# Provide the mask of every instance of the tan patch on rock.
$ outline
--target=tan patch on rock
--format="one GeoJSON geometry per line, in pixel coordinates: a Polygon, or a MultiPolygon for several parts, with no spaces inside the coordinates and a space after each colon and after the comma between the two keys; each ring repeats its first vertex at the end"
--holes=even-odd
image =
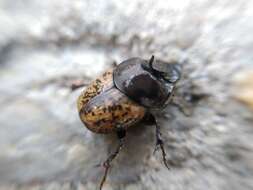
{"type": "Polygon", "coordinates": [[[249,70],[251,71],[244,72],[235,77],[236,87],[236,89],[234,93],[235,98],[242,102],[248,106],[253,109],[253,70],[249,70]]]}

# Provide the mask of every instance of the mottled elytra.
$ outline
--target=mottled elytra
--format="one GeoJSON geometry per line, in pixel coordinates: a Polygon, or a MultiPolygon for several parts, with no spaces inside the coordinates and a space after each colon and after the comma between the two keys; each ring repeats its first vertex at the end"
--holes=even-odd
{"type": "Polygon", "coordinates": [[[176,63],[171,64],[163,61],[157,60],[156,61],[153,55],[150,60],[147,60],[139,58],[131,58],[121,63],[114,68],[107,71],[88,86],[79,97],[77,102],[80,119],[89,130],[96,133],[117,133],[119,140],[119,144],[115,152],[108,157],[106,161],[102,164],[105,168],[105,172],[100,185],[100,190],[101,190],[106,179],[110,165],[121,149],[124,143],[124,139],[127,129],[137,123],[145,120],[154,125],[156,130],[156,144],[155,151],[159,147],[161,148],[164,164],[169,169],[166,159],[166,154],[164,149],[159,126],[153,114],[151,113],[153,108],[160,109],[167,105],[170,102],[176,82],[180,79],[181,71],[180,65],[176,63]]]}

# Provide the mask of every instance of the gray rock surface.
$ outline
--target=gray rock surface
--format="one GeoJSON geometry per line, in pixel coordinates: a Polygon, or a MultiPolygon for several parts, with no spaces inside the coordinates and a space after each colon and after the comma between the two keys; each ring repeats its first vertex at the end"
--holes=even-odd
{"type": "Polygon", "coordinates": [[[253,115],[251,109],[232,98],[241,91],[235,90],[234,83],[237,75],[242,75],[249,70],[253,70],[253,21],[253,2],[246,0],[200,0],[188,1],[139,0],[135,1],[125,0],[72,0],[43,0],[0,0],[0,91],[1,95],[0,104],[0,190],[30,189],[49,190],[69,189],[88,190],[97,188],[103,169],[94,166],[104,160],[117,143],[115,135],[100,135],[91,133],[80,122],[76,107],[76,100],[81,90],[71,92],[68,87],[72,81],[82,79],[89,82],[112,65],[113,60],[119,62],[133,56],[148,58],[152,54],[166,61],[178,61],[184,63],[184,74],[181,87],[178,91],[178,97],[193,98],[191,105],[192,115],[188,118],[174,106],[170,106],[161,113],[159,119],[162,129],[169,161],[174,164],[169,171],[163,166],[159,152],[153,156],[154,140],[154,128],[150,126],[139,126],[129,131],[125,148],[114,162],[104,189],[145,190],[201,190],[205,189],[216,190],[253,190],[253,115]],[[207,98],[197,99],[201,94],[206,94],[207,98]]]}

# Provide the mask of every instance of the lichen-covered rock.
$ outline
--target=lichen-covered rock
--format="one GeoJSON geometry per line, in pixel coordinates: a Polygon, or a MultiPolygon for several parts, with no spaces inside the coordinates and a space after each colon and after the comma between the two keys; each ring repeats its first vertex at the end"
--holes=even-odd
{"type": "Polygon", "coordinates": [[[179,61],[184,63],[184,73],[177,96],[188,103],[191,114],[188,118],[176,107],[171,105],[160,114],[159,121],[161,125],[169,160],[172,164],[170,172],[163,166],[160,154],[153,155],[154,141],[154,127],[141,125],[128,131],[126,146],[114,162],[104,189],[143,189],[156,190],[179,189],[196,190],[200,189],[221,190],[253,189],[253,140],[252,111],[235,99],[236,75],[253,69],[252,57],[253,37],[253,2],[245,0],[230,1],[206,0],[189,1],[181,0],[139,0],[135,1],[125,0],[85,0],[62,0],[26,1],[0,0],[0,91],[1,95],[0,104],[1,109],[0,120],[0,189],[8,190],[63,189],[94,190],[98,185],[103,169],[95,166],[106,158],[109,151],[113,150],[117,141],[115,135],[105,135],[93,134],[84,127],[79,119],[76,106],[76,100],[81,90],[71,92],[69,87],[72,81],[83,80],[88,83],[102,72],[110,67],[114,61],[119,62],[127,58],[136,56],[147,58],[152,54],[166,61],[179,61]]]}

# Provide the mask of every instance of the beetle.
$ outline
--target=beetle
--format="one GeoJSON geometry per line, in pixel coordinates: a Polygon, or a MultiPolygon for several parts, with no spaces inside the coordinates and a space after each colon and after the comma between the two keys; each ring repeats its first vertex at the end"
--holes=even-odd
{"type": "Polygon", "coordinates": [[[82,92],[77,101],[78,112],[81,120],[86,127],[93,132],[105,134],[112,133],[116,133],[119,139],[119,143],[115,151],[109,155],[105,162],[103,164],[105,171],[100,184],[100,190],[101,190],[106,179],[111,163],[123,147],[127,129],[133,126],[137,123],[145,120],[154,125],[156,130],[156,140],[155,151],[160,147],[165,166],[169,169],[166,159],[166,154],[159,126],[154,115],[152,113],[152,109],[161,109],[165,107],[170,103],[175,87],[181,76],[181,65],[178,63],[171,64],[160,60],[156,60],[152,54],[152,57],[148,60],[136,57],[125,60],[114,68],[108,70],[95,80],[82,92]]]}

